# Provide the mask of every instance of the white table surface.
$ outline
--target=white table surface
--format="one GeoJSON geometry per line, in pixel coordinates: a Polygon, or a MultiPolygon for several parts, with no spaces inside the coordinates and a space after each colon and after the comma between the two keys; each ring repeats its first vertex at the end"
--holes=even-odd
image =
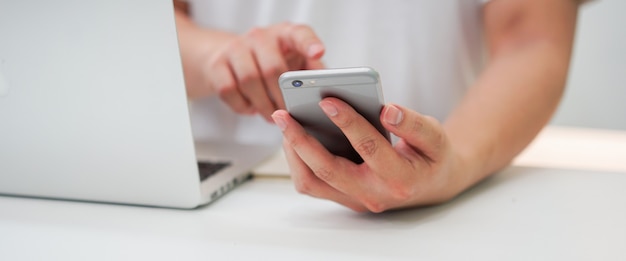
{"type": "MultiPolygon", "coordinates": [[[[212,204],[196,210],[181,210],[11,197],[0,197],[0,260],[154,260],[283,259],[314,260],[326,259],[388,260],[392,259],[429,260],[626,260],[626,161],[626,132],[549,127],[516,161],[515,165],[487,180],[449,203],[434,207],[378,214],[358,214],[333,203],[300,195],[294,189],[289,179],[261,175],[212,204]],[[589,158],[596,163],[584,163],[589,158]]],[[[265,165],[278,166],[285,163],[271,161],[265,165]]]]}

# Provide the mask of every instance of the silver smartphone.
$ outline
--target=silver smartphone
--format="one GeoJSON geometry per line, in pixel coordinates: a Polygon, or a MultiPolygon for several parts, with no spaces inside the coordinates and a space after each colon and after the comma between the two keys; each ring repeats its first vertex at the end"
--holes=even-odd
{"type": "Polygon", "coordinates": [[[301,124],[309,134],[315,137],[333,154],[344,157],[358,163],[364,162],[342,132],[328,117],[317,104],[326,97],[336,97],[351,105],[355,110],[372,124],[386,139],[390,141],[390,134],[382,125],[380,121],[380,114],[384,104],[379,74],[374,69],[367,67],[351,68],[291,71],[282,74],[279,79],[279,84],[287,109],[291,116],[301,124]]]}

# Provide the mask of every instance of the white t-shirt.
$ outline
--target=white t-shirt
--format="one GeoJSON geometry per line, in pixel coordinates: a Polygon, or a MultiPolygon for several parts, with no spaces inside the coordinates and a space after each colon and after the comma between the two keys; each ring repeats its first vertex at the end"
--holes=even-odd
{"type": "MultiPolygon", "coordinates": [[[[423,114],[431,115],[443,121],[463,96],[483,67],[484,49],[482,30],[482,0],[333,0],[190,0],[192,19],[202,26],[239,33],[243,33],[255,26],[264,26],[286,21],[310,25],[325,44],[326,50],[323,60],[328,68],[370,66],[380,73],[385,101],[400,104],[423,114]]],[[[267,143],[280,142],[281,132],[274,126],[265,122],[261,117],[240,116],[234,113],[216,96],[193,102],[191,106],[192,122],[195,137],[199,140],[206,139],[236,140],[253,143],[267,143]]]]}

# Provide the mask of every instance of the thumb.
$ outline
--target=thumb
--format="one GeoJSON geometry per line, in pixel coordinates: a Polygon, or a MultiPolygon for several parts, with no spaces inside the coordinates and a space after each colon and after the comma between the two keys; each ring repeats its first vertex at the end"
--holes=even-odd
{"type": "Polygon", "coordinates": [[[438,121],[432,117],[423,115],[414,111],[395,104],[386,104],[382,111],[380,119],[384,127],[392,133],[405,141],[414,148],[432,160],[437,161],[441,158],[442,151],[445,147],[447,140],[442,127],[438,121]]]}

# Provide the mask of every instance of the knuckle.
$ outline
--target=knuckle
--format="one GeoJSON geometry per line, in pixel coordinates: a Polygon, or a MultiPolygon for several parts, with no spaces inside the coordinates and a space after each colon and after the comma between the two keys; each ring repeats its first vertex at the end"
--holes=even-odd
{"type": "Polygon", "coordinates": [[[235,112],[241,114],[245,113],[249,113],[250,107],[249,107],[245,105],[238,105],[230,104],[230,106],[233,110],[235,112]]]}
{"type": "Polygon", "coordinates": [[[264,37],[266,31],[264,28],[258,27],[253,27],[245,34],[246,36],[252,39],[258,39],[264,37]]]}
{"type": "Polygon", "coordinates": [[[310,30],[310,27],[304,24],[292,24],[291,26],[291,30],[295,31],[310,30]]]}
{"type": "Polygon", "coordinates": [[[282,73],[286,71],[286,67],[279,65],[270,65],[272,66],[267,66],[263,68],[262,69],[262,74],[265,80],[268,81],[273,81],[277,79],[282,73]]]}
{"type": "Polygon", "coordinates": [[[296,190],[299,194],[308,195],[312,195],[310,191],[310,186],[307,185],[302,183],[297,183],[299,184],[295,184],[295,188],[296,190]]]}
{"type": "Polygon", "coordinates": [[[258,107],[258,111],[262,116],[267,117],[271,117],[271,114],[276,110],[270,105],[265,105],[259,108],[258,107]]]}
{"type": "Polygon", "coordinates": [[[223,76],[230,72],[229,64],[227,55],[224,53],[217,53],[208,57],[200,62],[200,71],[205,78],[209,81],[217,88],[225,82],[229,77],[223,76]],[[216,72],[222,72],[220,74],[216,72]]]}
{"type": "Polygon", "coordinates": [[[437,130],[441,129],[441,126],[438,120],[435,118],[431,116],[426,115],[425,117],[424,115],[424,119],[423,121],[424,123],[429,125],[432,129],[437,130]]]}
{"type": "Polygon", "coordinates": [[[237,76],[238,80],[242,87],[242,89],[251,89],[255,87],[254,83],[259,79],[257,74],[254,72],[244,72],[237,76]]]}
{"type": "Polygon", "coordinates": [[[320,167],[313,170],[314,175],[325,181],[331,181],[334,177],[334,173],[329,169],[325,167],[320,167]]]}
{"type": "Polygon", "coordinates": [[[350,208],[354,211],[358,213],[365,213],[369,211],[366,207],[360,205],[358,206],[349,206],[349,208],[350,208]]]}
{"type": "Polygon", "coordinates": [[[413,188],[412,188],[408,182],[394,181],[396,182],[393,182],[389,185],[390,189],[390,196],[395,200],[399,202],[405,202],[411,199],[414,194],[413,188]]]}
{"type": "Polygon", "coordinates": [[[418,118],[412,122],[410,129],[413,132],[421,132],[424,128],[424,119],[418,118]]]}
{"type": "Polygon", "coordinates": [[[377,152],[378,148],[378,145],[375,139],[371,137],[367,137],[357,142],[356,147],[355,145],[356,150],[364,156],[369,156],[373,155],[377,152]]]}
{"type": "Polygon", "coordinates": [[[289,146],[295,149],[299,148],[303,141],[303,137],[300,135],[285,135],[284,139],[289,146]]]}
{"type": "Polygon", "coordinates": [[[367,198],[363,200],[361,200],[361,201],[365,208],[371,212],[376,213],[380,213],[386,210],[386,208],[385,204],[381,202],[382,201],[375,199],[371,199],[367,198]]]}
{"type": "Polygon", "coordinates": [[[220,98],[225,99],[229,99],[233,97],[233,96],[237,94],[237,87],[235,83],[230,81],[227,82],[219,83],[216,87],[218,91],[220,98]]]}
{"type": "Polygon", "coordinates": [[[306,144],[313,142],[314,138],[305,133],[293,133],[289,135],[285,135],[284,138],[285,142],[292,148],[295,150],[299,150],[298,149],[306,144]]]}
{"type": "Polygon", "coordinates": [[[227,53],[233,53],[241,51],[245,48],[246,48],[246,45],[243,39],[238,38],[228,42],[224,48],[227,53]]]}
{"type": "Polygon", "coordinates": [[[433,143],[433,147],[438,151],[442,149],[445,146],[446,142],[446,137],[443,133],[438,131],[434,134],[433,143]]]}
{"type": "Polygon", "coordinates": [[[341,129],[349,128],[353,125],[355,121],[355,117],[351,116],[346,116],[348,117],[337,117],[335,121],[336,126],[340,128],[341,129]]]}
{"type": "Polygon", "coordinates": [[[203,64],[207,71],[214,71],[225,64],[227,59],[226,60],[226,56],[222,53],[219,53],[208,57],[203,64]]]}
{"type": "Polygon", "coordinates": [[[247,104],[240,102],[238,98],[238,93],[235,86],[233,85],[228,85],[230,86],[226,86],[219,89],[218,94],[220,98],[221,99],[231,107],[231,109],[237,113],[243,113],[247,112],[249,108],[247,104]]]}
{"type": "Polygon", "coordinates": [[[312,195],[312,191],[313,191],[310,180],[306,178],[301,176],[301,177],[294,181],[294,185],[297,192],[301,194],[310,195],[312,195]]]}
{"type": "Polygon", "coordinates": [[[430,116],[425,116],[425,121],[426,121],[432,126],[431,131],[432,129],[432,143],[435,149],[440,149],[444,147],[447,141],[447,137],[441,125],[437,119],[430,116]]]}

